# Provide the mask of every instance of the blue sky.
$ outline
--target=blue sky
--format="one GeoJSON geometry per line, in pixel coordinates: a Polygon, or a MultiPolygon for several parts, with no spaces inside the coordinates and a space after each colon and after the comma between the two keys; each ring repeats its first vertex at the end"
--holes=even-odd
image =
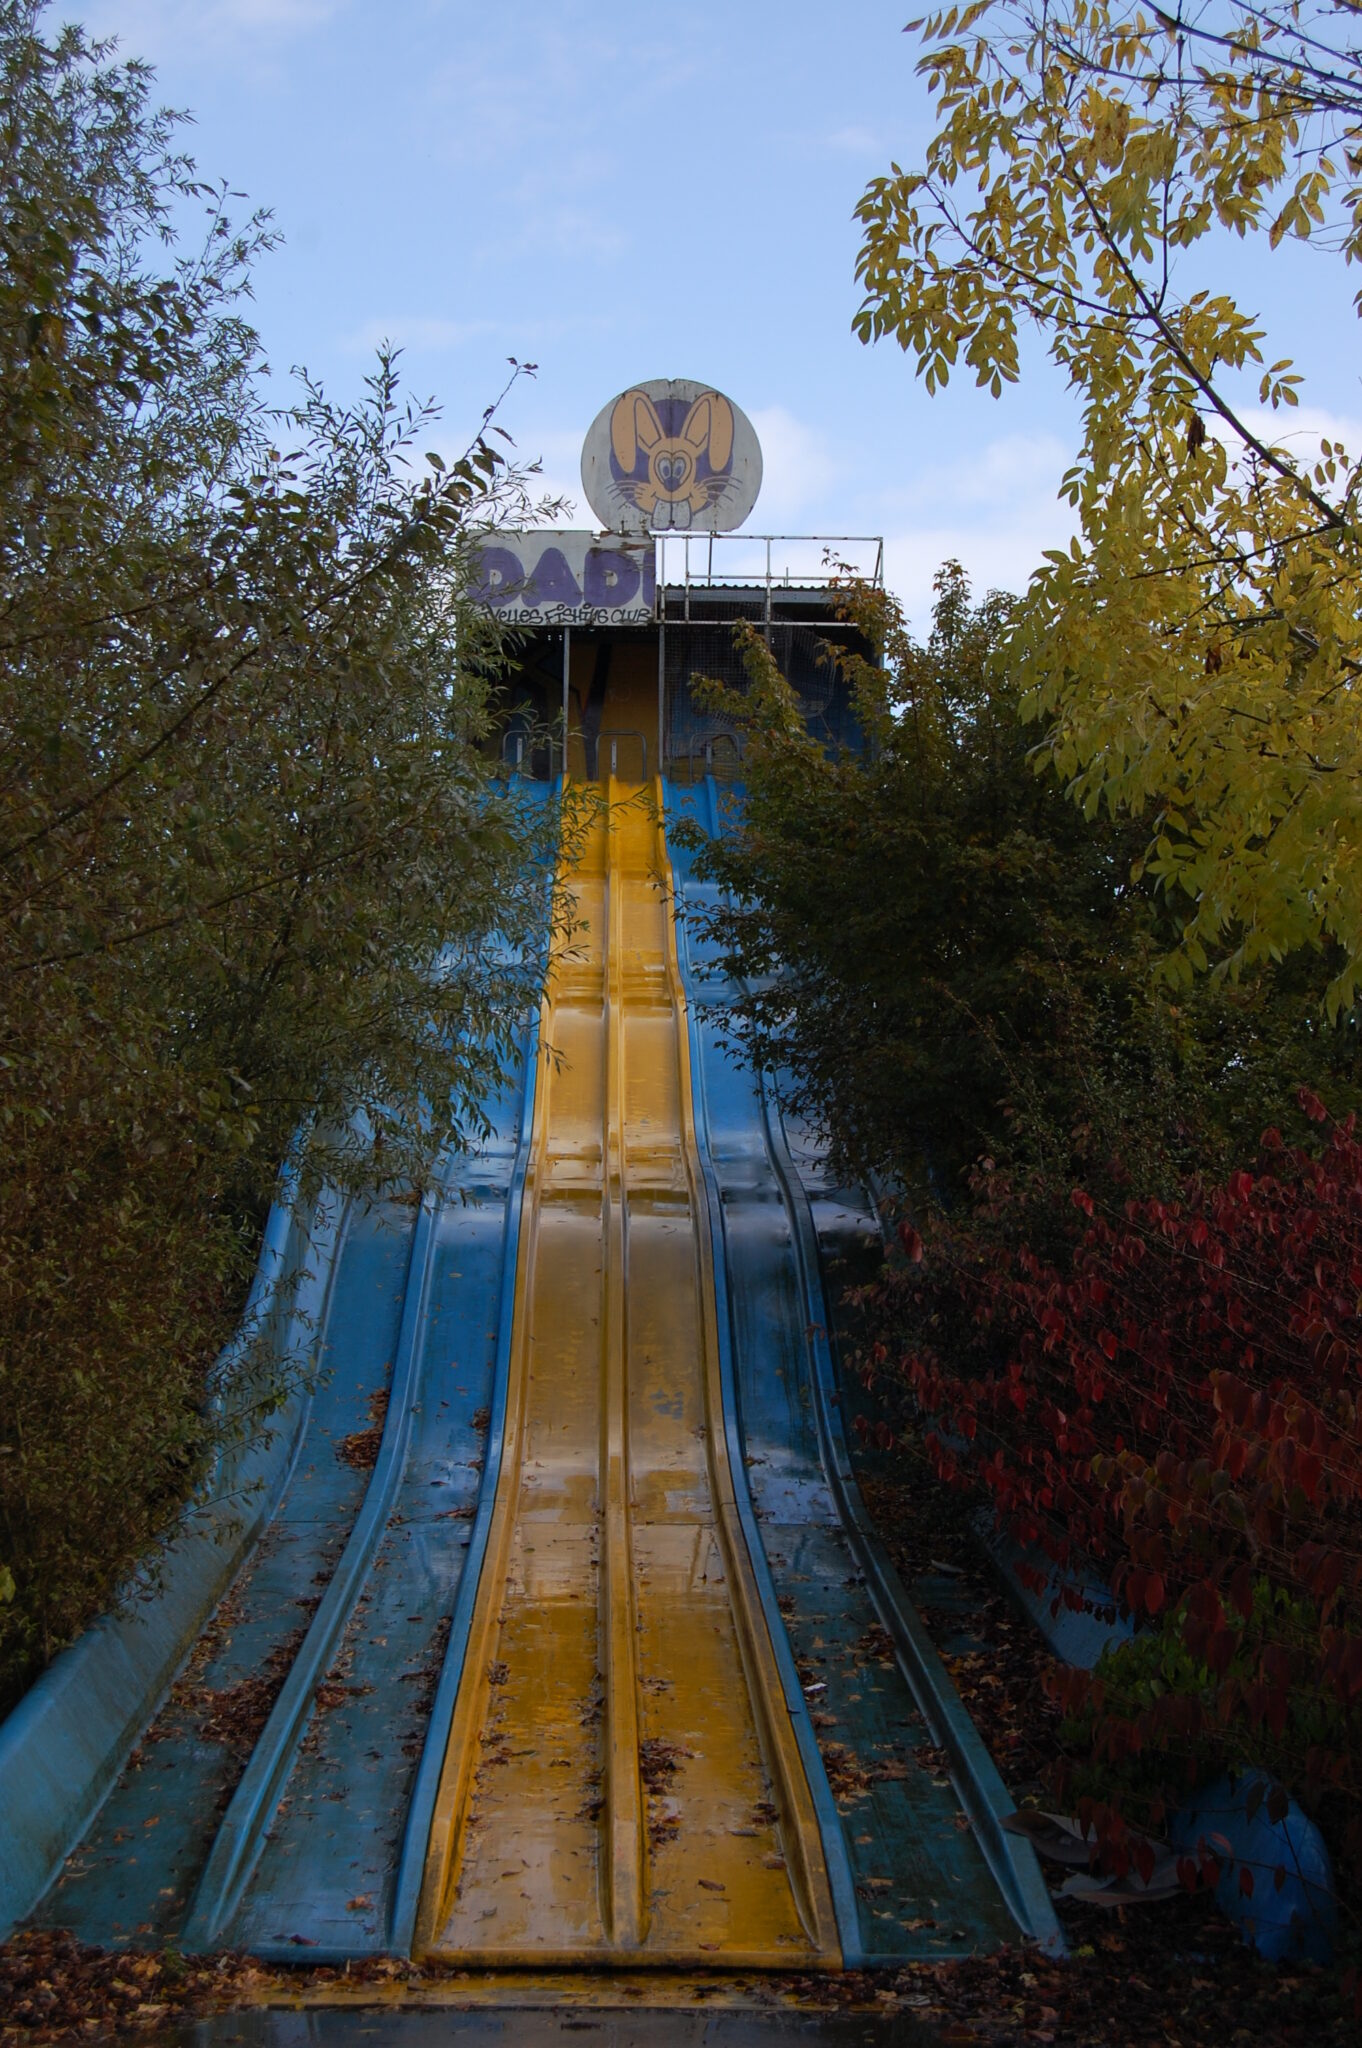
{"type": "MultiPolygon", "coordinates": [[[[934,567],[954,553],[982,586],[1022,587],[1042,548],[1067,538],[1069,518],[1054,493],[1077,439],[1073,405],[1039,357],[1019,387],[995,402],[964,382],[931,400],[896,347],[863,348],[852,335],[857,237],[851,211],[868,177],[921,149],[931,109],[914,73],[907,0],[629,0],[91,0],[59,9],[156,65],[161,99],[196,115],[189,143],[202,168],[272,208],[284,242],[258,272],[256,318],[276,373],[303,362],[339,396],[357,388],[379,337],[402,344],[410,386],[444,404],[444,446],[461,445],[503,380],[507,355],[539,363],[537,380],[517,388],[505,419],[524,455],[542,457],[547,484],[576,498],[578,523],[591,524],[576,469],[582,434],[601,405],[629,382],[663,375],[713,381],[749,412],[762,438],[767,478],[749,527],[763,531],[884,534],[890,582],[924,625],[934,567]]],[[[1272,336],[1309,374],[1307,428],[1346,428],[1362,416],[1353,280],[1306,251],[1265,262],[1235,249],[1221,273],[1270,312],[1272,336]]]]}

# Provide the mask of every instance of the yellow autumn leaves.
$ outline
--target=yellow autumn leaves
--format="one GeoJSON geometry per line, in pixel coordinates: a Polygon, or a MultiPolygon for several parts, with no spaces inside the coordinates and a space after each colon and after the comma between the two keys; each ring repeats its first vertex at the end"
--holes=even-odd
{"type": "Polygon", "coordinates": [[[1194,20],[1092,0],[1044,8],[986,3],[916,23],[938,124],[920,169],[873,180],[861,201],[862,338],[895,337],[932,390],[964,363],[992,393],[1018,378],[1021,329],[1036,328],[1083,404],[1083,446],[1063,485],[1079,529],[1072,547],[1042,562],[1000,652],[1038,726],[1038,760],[1053,760],[1078,800],[1149,817],[1147,867],[1186,909],[1182,940],[1164,967],[1175,980],[1212,965],[1226,972],[1306,946],[1320,952],[1319,991],[1331,1014],[1352,1007],[1362,966],[1359,677],[1362,673],[1362,541],[1358,461],[1329,438],[1305,449],[1289,428],[1300,379],[1235,294],[1204,288],[1239,238],[1307,238],[1346,261],[1362,247],[1362,67],[1348,43],[1353,10],[1339,6],[1215,6],[1194,20]]]}

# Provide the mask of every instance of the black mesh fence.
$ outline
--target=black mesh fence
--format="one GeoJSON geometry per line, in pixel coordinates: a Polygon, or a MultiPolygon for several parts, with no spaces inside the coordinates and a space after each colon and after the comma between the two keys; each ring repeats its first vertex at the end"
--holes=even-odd
{"type": "MultiPolygon", "coordinates": [[[[730,718],[699,703],[694,685],[696,678],[714,679],[743,691],[747,679],[734,638],[732,619],[736,607],[729,606],[726,621],[668,621],[665,628],[667,772],[684,781],[710,773],[729,780],[741,774],[741,740],[730,718]]],[[[828,647],[827,630],[777,620],[767,628],[772,655],[796,693],[810,730],[830,750],[859,747],[861,739],[849,690],[828,647]]]]}

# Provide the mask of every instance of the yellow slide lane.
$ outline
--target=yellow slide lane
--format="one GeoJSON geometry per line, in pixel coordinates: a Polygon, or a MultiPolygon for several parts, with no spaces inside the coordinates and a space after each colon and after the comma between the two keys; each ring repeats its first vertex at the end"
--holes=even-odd
{"type": "Polygon", "coordinates": [[[506,1439],[491,1532],[434,1818],[417,1930],[417,1953],[490,1966],[642,1964],[790,1968],[839,1963],[834,1918],[816,1824],[733,1502],[722,1419],[709,1234],[694,1139],[687,1038],[670,905],[657,883],[667,870],[658,796],[612,783],[570,878],[581,926],[550,976],[517,1282],[506,1439]]]}

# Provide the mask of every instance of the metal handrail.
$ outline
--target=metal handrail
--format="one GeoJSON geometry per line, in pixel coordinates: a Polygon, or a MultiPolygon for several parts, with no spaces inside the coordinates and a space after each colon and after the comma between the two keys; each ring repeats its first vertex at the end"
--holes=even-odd
{"type": "Polygon", "coordinates": [[[712,773],[714,765],[714,748],[722,741],[732,746],[736,765],[740,768],[742,764],[745,742],[741,735],[722,730],[700,740],[693,736],[687,751],[689,779],[692,783],[696,780],[695,771],[696,754],[699,749],[706,773],[712,773]]]}
{"type": "Polygon", "coordinates": [[[884,537],[869,535],[752,534],[740,531],[724,534],[660,531],[653,536],[657,546],[656,584],[659,613],[665,612],[667,588],[679,588],[684,594],[684,615],[688,620],[691,589],[750,588],[764,593],[769,620],[773,595],[777,590],[820,589],[836,579],[829,573],[826,557],[835,548],[874,549],[874,558],[867,575],[874,585],[882,588],[884,577],[884,537]],[[817,569],[800,571],[773,565],[772,548],[797,542],[821,549],[824,559],[817,569]],[[716,541],[721,551],[745,550],[749,559],[745,567],[730,569],[715,566],[716,541]],[[669,581],[667,550],[679,539],[682,553],[679,583],[669,581]],[[692,542],[701,558],[700,567],[692,567],[692,542]],[[759,560],[750,560],[755,550],[759,560]]]}
{"type": "Polygon", "coordinates": [[[516,772],[523,772],[524,757],[529,735],[523,727],[509,729],[503,734],[500,752],[501,762],[512,766],[516,772]],[[514,741],[516,750],[514,760],[509,759],[508,747],[514,741]]]}
{"type": "Polygon", "coordinates": [[[638,740],[641,751],[641,780],[646,782],[648,778],[646,736],[640,731],[629,729],[607,729],[597,734],[595,744],[595,780],[600,778],[600,750],[602,742],[610,740],[610,772],[612,776],[617,775],[618,742],[622,739],[638,740]]]}

